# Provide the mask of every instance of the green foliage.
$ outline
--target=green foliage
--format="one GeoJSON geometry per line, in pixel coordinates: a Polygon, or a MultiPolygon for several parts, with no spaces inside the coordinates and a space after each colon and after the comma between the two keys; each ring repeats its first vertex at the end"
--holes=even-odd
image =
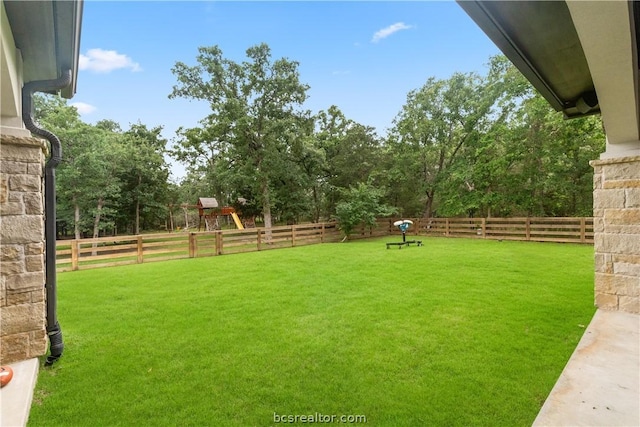
{"type": "MultiPolygon", "coordinates": [[[[252,61],[239,64],[224,59],[218,47],[202,49],[197,68],[178,63],[174,69],[180,83],[171,95],[211,100],[212,114],[201,121],[202,127],[180,131],[181,139],[173,156],[189,165],[192,173],[185,184],[232,203],[240,195],[284,222],[315,221],[335,217],[346,190],[366,182],[383,191],[382,201],[404,216],[508,216],[512,215],[565,216],[591,215],[592,172],[588,162],[604,150],[604,137],[599,117],[567,121],[554,112],[504,56],[491,57],[486,75],[457,73],[446,79],[429,78],[421,88],[411,91],[386,138],[377,137],[373,129],[348,119],[335,104],[313,116],[293,111],[295,103],[251,104],[265,99],[261,87],[284,91],[279,100],[291,100],[286,88],[295,88],[301,103],[306,86],[299,86],[297,71],[279,80],[276,66],[266,67],[270,63],[268,46],[260,45],[246,51],[252,61]],[[227,83],[214,90],[211,81],[227,83]]],[[[297,70],[297,63],[284,61],[279,69],[297,70]]],[[[340,206],[340,215],[347,215],[348,205],[340,206]]]]}
{"type": "Polygon", "coordinates": [[[316,178],[318,182],[318,190],[322,192],[324,197],[322,201],[318,200],[317,208],[321,215],[328,218],[335,212],[338,201],[342,198],[343,192],[351,187],[367,181],[379,166],[381,151],[381,142],[372,128],[364,126],[347,118],[336,106],[332,106],[326,111],[320,111],[316,116],[316,130],[313,141],[313,146],[320,154],[321,161],[318,166],[316,178]]]}
{"type": "Polygon", "coordinates": [[[124,159],[120,173],[120,180],[123,184],[123,196],[121,200],[122,208],[118,210],[122,217],[123,228],[130,229],[133,234],[139,234],[142,229],[148,229],[156,227],[163,222],[166,217],[167,205],[169,201],[168,194],[168,183],[169,171],[164,156],[167,141],[161,136],[162,126],[148,129],[146,125],[139,123],[134,124],[123,134],[122,143],[127,155],[124,159]],[[130,221],[133,216],[133,225],[130,221]]]}
{"type": "Polygon", "coordinates": [[[339,223],[339,227],[347,239],[356,227],[363,224],[370,228],[376,226],[376,218],[392,215],[396,211],[392,207],[385,205],[381,202],[383,192],[373,187],[367,183],[361,182],[356,186],[352,186],[347,190],[341,190],[343,200],[338,203],[336,207],[336,217],[339,223]]]}
{"type": "Polygon", "coordinates": [[[488,76],[455,74],[447,80],[429,79],[422,89],[408,93],[407,103],[397,117],[386,143],[386,162],[389,197],[404,215],[472,216],[519,215],[544,216],[570,216],[591,215],[592,172],[588,162],[603,152],[605,139],[599,117],[592,117],[574,120],[563,120],[503,56],[491,58],[488,76]]]}
{"type": "MultiPolygon", "coordinates": [[[[452,178],[466,150],[478,144],[482,137],[504,121],[512,104],[504,102],[506,72],[508,68],[503,61],[493,60],[488,77],[482,77],[473,73],[464,74],[456,73],[447,80],[428,79],[424,86],[407,94],[407,102],[397,117],[388,142],[390,155],[394,157],[390,167],[394,172],[393,192],[405,188],[411,188],[415,198],[419,199],[423,207],[420,213],[427,217],[433,214],[434,208],[438,207],[439,195],[451,190],[452,178]]],[[[459,177],[468,186],[472,186],[464,177],[459,177]]],[[[419,205],[414,202],[405,207],[419,205]]],[[[409,210],[408,214],[417,214],[409,210]]]]}
{"type": "Polygon", "coordinates": [[[177,156],[190,161],[190,167],[198,167],[197,159],[204,152],[208,167],[219,172],[216,176],[221,178],[227,194],[231,191],[231,186],[250,188],[251,194],[241,196],[248,199],[257,198],[261,206],[266,228],[271,227],[271,209],[275,205],[277,195],[274,191],[280,181],[290,185],[291,169],[296,166],[290,159],[293,148],[302,136],[304,115],[297,110],[307,97],[306,92],[309,87],[299,81],[298,63],[284,58],[271,61],[271,49],[265,43],[248,48],[246,52],[248,60],[241,63],[226,59],[218,46],[200,47],[197,59],[198,64],[192,67],[178,61],[172,70],[178,81],[169,98],[179,97],[208,101],[212,112],[202,123],[204,129],[185,131],[186,140],[178,142],[177,156]],[[204,136],[204,147],[199,145],[204,136]]]}
{"type": "Polygon", "coordinates": [[[59,317],[65,337],[65,354],[53,367],[40,369],[28,426],[142,425],[165,426],[260,426],[273,424],[273,414],[366,414],[369,426],[508,426],[531,425],[594,313],[593,300],[593,249],[588,245],[540,244],[459,239],[425,238],[423,247],[398,250],[384,250],[385,239],[316,245],[297,248],[64,273],[59,275],[59,317]]]}
{"type": "Polygon", "coordinates": [[[193,67],[177,61],[172,70],[177,81],[170,96],[206,101],[212,111],[193,128],[179,128],[171,151],[166,150],[161,126],[150,127],[138,122],[125,131],[113,120],[102,120],[92,126],[81,121],[76,110],[60,98],[36,96],[36,118],[62,138],[63,160],[58,171],[59,218],[67,222],[77,236],[110,231],[133,233],[162,227],[170,206],[193,205],[199,197],[215,197],[223,205],[234,205],[248,218],[261,216],[267,228],[273,222],[294,223],[342,217],[345,227],[361,213],[367,222],[372,214],[382,215],[389,210],[358,206],[353,200],[365,203],[362,193],[375,189],[378,206],[390,206],[403,216],[589,216],[592,211],[592,170],[588,163],[605,149],[604,131],[599,117],[563,120],[503,55],[490,58],[486,74],[456,73],[445,79],[429,78],[420,88],[410,91],[387,136],[379,137],[371,127],[352,121],[335,104],[314,114],[302,109],[309,87],[300,81],[299,64],[286,58],[272,59],[270,47],[263,44],[247,48],[245,61],[238,62],[225,58],[219,46],[200,47],[193,67]],[[165,153],[188,166],[188,174],[178,186],[169,185],[165,153]],[[248,201],[240,207],[239,197],[248,201]]]}
{"type": "Polygon", "coordinates": [[[116,228],[131,233],[139,232],[141,220],[146,229],[157,229],[163,223],[166,210],[166,197],[168,185],[168,166],[164,158],[166,140],[161,137],[161,127],[149,129],[141,123],[134,124],[124,133],[116,122],[104,119],[93,126],[82,122],[75,108],[67,104],[61,97],[35,96],[35,115],[40,124],[55,133],[62,141],[62,160],[57,170],[58,219],[68,224],[77,238],[86,233],[95,236],[102,232],[116,228]]]}
{"type": "Polygon", "coordinates": [[[592,116],[579,119],[564,120],[561,115],[553,111],[542,97],[538,95],[525,101],[513,128],[513,133],[522,143],[512,149],[512,156],[519,160],[518,179],[514,193],[521,201],[522,208],[528,215],[551,216],[592,215],[592,170],[588,161],[596,158],[604,151],[605,145],[604,133],[600,118],[592,116]]]}

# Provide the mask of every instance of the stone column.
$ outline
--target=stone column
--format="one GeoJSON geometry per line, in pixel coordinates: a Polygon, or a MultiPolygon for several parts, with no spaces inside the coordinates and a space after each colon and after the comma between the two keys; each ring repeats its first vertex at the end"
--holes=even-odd
{"type": "Polygon", "coordinates": [[[597,160],[590,162],[594,169],[594,226],[595,266],[595,305],[601,309],[636,313],[640,313],[640,156],[597,160]]]}
{"type": "Polygon", "coordinates": [[[0,364],[6,364],[40,356],[47,352],[46,324],[44,252],[43,170],[47,147],[45,141],[32,137],[22,136],[0,135],[0,364]]]}

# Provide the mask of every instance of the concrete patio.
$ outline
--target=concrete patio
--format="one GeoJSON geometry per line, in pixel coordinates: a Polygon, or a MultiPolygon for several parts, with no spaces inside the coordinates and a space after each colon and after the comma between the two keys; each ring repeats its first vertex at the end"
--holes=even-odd
{"type": "Polygon", "coordinates": [[[39,366],[39,360],[34,358],[9,365],[13,370],[13,378],[10,383],[0,389],[0,426],[5,427],[10,427],[25,426],[27,422],[32,401],[34,389],[36,385],[39,366]]]}
{"type": "Polygon", "coordinates": [[[640,426],[640,316],[636,314],[598,310],[534,422],[533,426],[640,426]]]}

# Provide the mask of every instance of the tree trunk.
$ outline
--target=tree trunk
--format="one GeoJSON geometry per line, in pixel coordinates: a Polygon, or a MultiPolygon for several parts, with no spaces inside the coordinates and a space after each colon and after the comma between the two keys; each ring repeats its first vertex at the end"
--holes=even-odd
{"type": "Polygon", "coordinates": [[[73,196],[74,216],[74,236],[77,240],[81,239],[80,228],[79,224],[80,222],[80,208],[78,204],[77,203],[77,199],[75,195],[73,196]]]}
{"type": "Polygon", "coordinates": [[[314,222],[319,224],[320,220],[320,208],[317,185],[316,187],[315,184],[312,189],[314,208],[314,222]]]}
{"type": "Polygon", "coordinates": [[[140,234],[140,204],[138,200],[136,201],[135,218],[135,227],[134,234],[136,235],[140,234]]]}
{"type": "Polygon", "coordinates": [[[184,213],[185,225],[184,229],[187,230],[189,228],[188,215],[188,211],[186,207],[183,208],[184,213]]]}
{"type": "MultiPolygon", "coordinates": [[[[97,209],[94,219],[93,236],[94,239],[99,237],[99,226],[101,214],[101,212],[103,205],[103,199],[99,198],[98,202],[97,209]]],[[[97,256],[97,243],[94,242],[92,245],[92,256],[97,256]]]]}
{"type": "Polygon", "coordinates": [[[425,218],[432,218],[433,201],[435,190],[432,190],[427,192],[427,198],[425,206],[425,210],[423,216],[425,218]]]}
{"type": "Polygon", "coordinates": [[[271,227],[272,229],[272,222],[270,200],[270,194],[268,182],[269,181],[265,180],[262,185],[263,207],[263,212],[265,232],[265,242],[271,242],[272,238],[271,227]]]}
{"type": "MultiPolygon", "coordinates": [[[[136,235],[140,234],[140,203],[139,196],[136,196],[136,200],[135,219],[135,227],[134,234],[136,235]]],[[[139,191],[141,184],[142,180],[142,176],[143,175],[139,174],[138,179],[138,185],[137,190],[139,191]]]]}

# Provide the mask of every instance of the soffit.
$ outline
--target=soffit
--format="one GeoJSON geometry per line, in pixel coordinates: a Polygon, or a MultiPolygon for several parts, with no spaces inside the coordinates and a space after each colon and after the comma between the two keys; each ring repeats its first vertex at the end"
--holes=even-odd
{"type": "Polygon", "coordinates": [[[61,92],[63,97],[70,98],[75,94],[78,67],[82,8],[82,0],[54,1],[26,1],[4,0],[5,8],[17,48],[20,49],[23,61],[23,77],[25,83],[37,80],[49,80],[58,78],[64,70],[68,69],[72,70],[72,84],[61,92]]]}
{"type": "Polygon", "coordinates": [[[462,1],[457,2],[556,110],[564,113],[566,117],[576,117],[599,112],[597,102],[590,101],[591,108],[577,107],[576,103],[583,97],[587,99],[595,95],[594,85],[586,58],[566,3],[562,1],[462,1]]]}

